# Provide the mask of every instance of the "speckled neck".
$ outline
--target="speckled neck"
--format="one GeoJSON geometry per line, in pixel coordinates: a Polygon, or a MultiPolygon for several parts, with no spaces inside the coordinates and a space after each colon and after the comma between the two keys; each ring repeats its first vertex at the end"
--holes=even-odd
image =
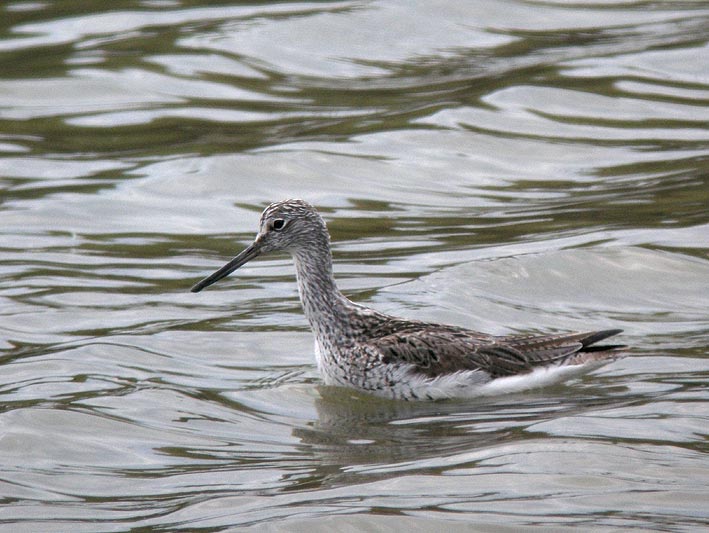
{"type": "Polygon", "coordinates": [[[334,277],[329,241],[326,235],[317,239],[314,245],[305,250],[296,250],[292,252],[294,260],[299,293],[304,312],[315,334],[319,338],[336,336],[345,337],[349,336],[350,330],[350,318],[356,306],[341,293],[336,284],[334,277]]]}

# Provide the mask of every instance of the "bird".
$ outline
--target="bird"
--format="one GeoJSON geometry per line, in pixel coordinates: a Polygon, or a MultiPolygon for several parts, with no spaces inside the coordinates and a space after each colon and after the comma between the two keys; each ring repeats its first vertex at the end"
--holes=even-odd
{"type": "Polygon", "coordinates": [[[227,276],[260,255],[276,252],[288,252],[293,258],[299,295],[304,313],[314,334],[316,364],[325,384],[349,388],[375,396],[397,400],[436,400],[474,397],[529,389],[559,382],[607,363],[625,355],[625,346],[595,344],[623,331],[616,329],[570,333],[495,335],[478,332],[458,326],[398,318],[351,301],[339,290],[334,277],[330,238],[325,221],[313,206],[301,199],[290,199],[269,204],[261,215],[255,241],[225,265],[193,286],[190,292],[198,292],[227,276]]]}

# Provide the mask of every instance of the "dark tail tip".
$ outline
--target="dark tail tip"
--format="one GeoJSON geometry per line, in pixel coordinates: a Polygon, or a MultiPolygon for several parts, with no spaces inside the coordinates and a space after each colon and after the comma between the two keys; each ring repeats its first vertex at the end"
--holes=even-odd
{"type": "Polygon", "coordinates": [[[604,330],[590,333],[590,334],[581,340],[582,346],[581,351],[585,352],[608,351],[621,349],[627,347],[624,345],[605,345],[591,346],[596,343],[610,337],[618,334],[622,332],[622,329],[611,329],[609,330],[604,330]]]}

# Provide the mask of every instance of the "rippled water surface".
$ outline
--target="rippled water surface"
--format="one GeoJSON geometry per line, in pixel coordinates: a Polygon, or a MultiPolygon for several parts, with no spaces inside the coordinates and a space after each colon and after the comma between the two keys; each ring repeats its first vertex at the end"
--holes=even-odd
{"type": "Polygon", "coordinates": [[[273,531],[569,529],[695,531],[709,524],[709,128],[709,7],[705,1],[507,1],[234,3],[190,1],[10,2],[0,4],[0,529],[7,531],[227,530],[242,527],[273,531]],[[564,385],[485,399],[431,403],[380,401],[321,385],[288,258],[277,256],[257,261],[202,294],[188,293],[189,287],[238,252],[253,237],[259,213],[268,202],[296,195],[318,205],[332,232],[337,277],[348,296],[382,311],[497,333],[621,328],[632,355],[564,385]]]}

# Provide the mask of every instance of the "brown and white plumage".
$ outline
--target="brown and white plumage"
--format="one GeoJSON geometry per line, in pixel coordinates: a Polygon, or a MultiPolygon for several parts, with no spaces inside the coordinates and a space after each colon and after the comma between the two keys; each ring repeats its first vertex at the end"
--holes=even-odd
{"type": "Polygon", "coordinates": [[[454,326],[407,320],[390,316],[351,302],[338,289],[333,276],[329,237],[324,221],[312,206],[300,199],[273,203],[263,211],[256,240],[226,265],[194,286],[191,291],[197,292],[226,276],[253,258],[265,252],[286,251],[293,255],[301,302],[316,339],[316,356],[319,369],[328,384],[347,386],[384,397],[407,399],[430,399],[473,396],[507,390],[517,390],[557,381],[622,356],[622,345],[600,346],[594,344],[621,331],[617,329],[570,334],[493,336],[454,326]]]}

